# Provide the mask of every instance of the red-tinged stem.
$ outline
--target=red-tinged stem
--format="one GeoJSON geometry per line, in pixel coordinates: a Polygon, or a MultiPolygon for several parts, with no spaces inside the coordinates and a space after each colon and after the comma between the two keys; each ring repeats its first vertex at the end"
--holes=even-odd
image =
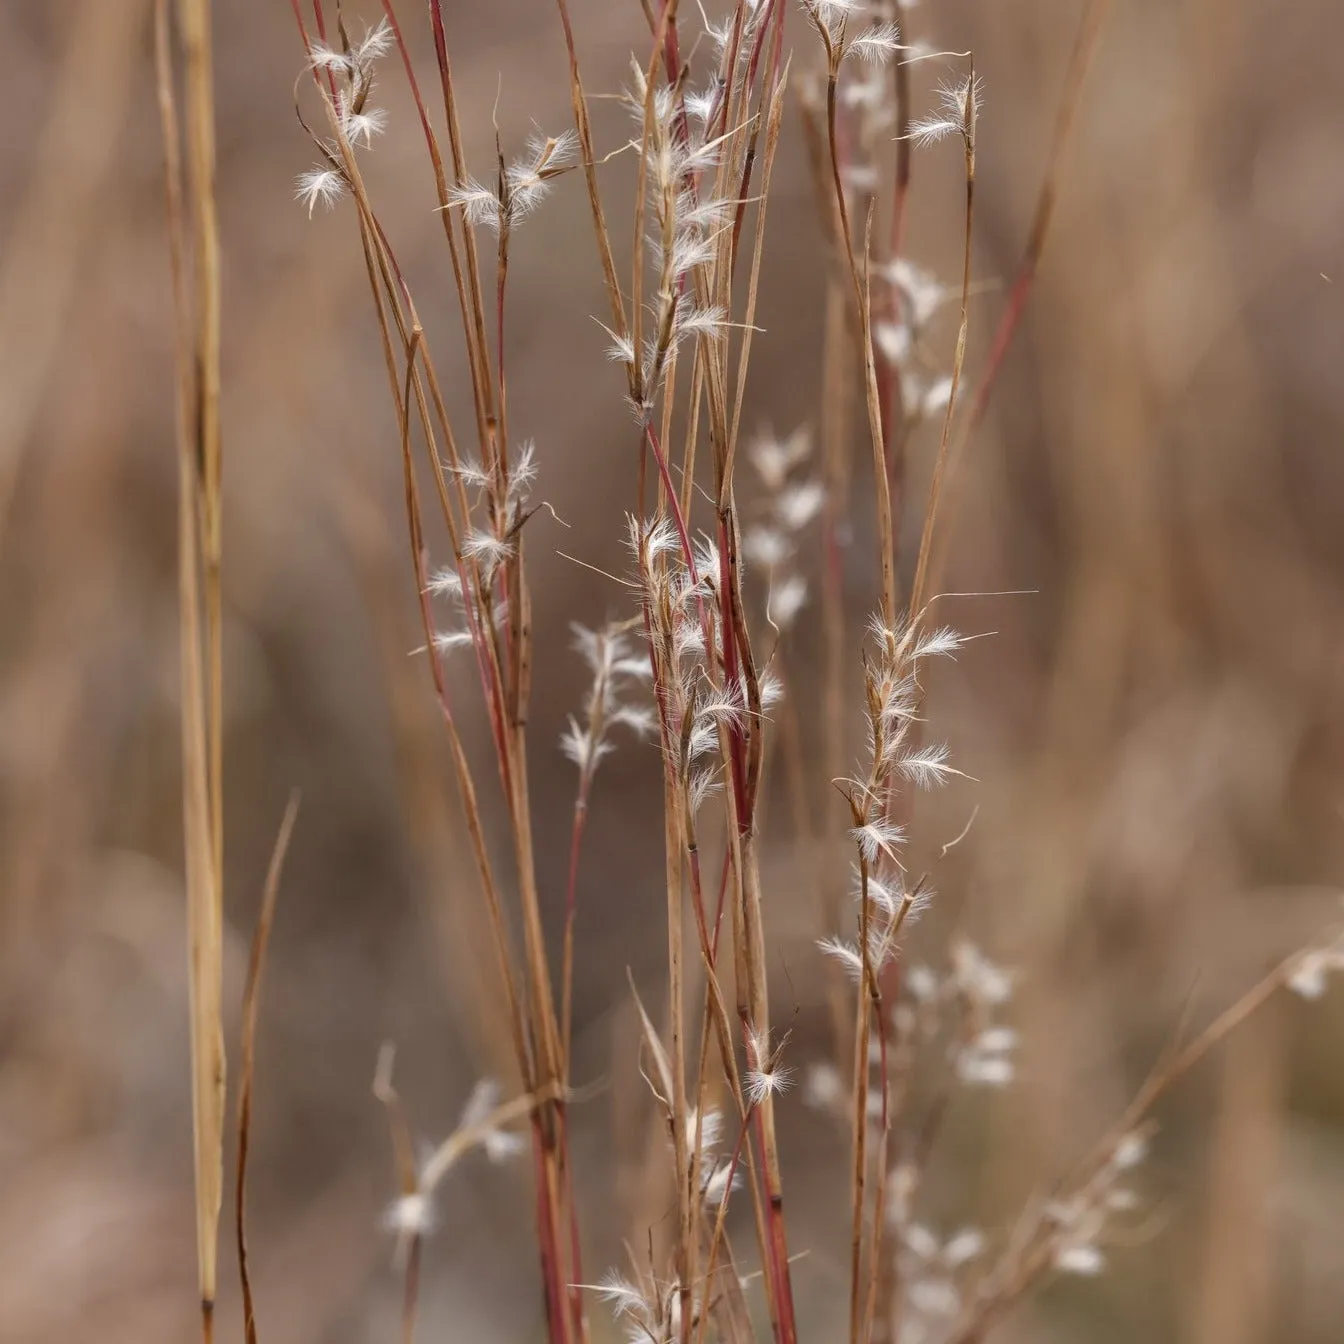
{"type": "MultiPolygon", "coordinates": [[[[498,396],[497,442],[488,446],[492,449],[490,467],[497,475],[496,491],[498,496],[494,503],[497,531],[503,536],[508,517],[508,465],[505,357],[505,300],[508,259],[509,226],[506,220],[501,220],[497,264],[496,300],[498,396]]],[[[521,601],[522,532],[514,542],[516,549],[512,564],[501,564],[497,581],[502,601],[509,602],[509,589],[515,579],[519,587],[518,600],[521,601]],[[509,569],[514,571],[511,579],[509,569]]],[[[519,613],[510,608],[505,627],[505,651],[509,666],[513,668],[514,652],[514,619],[519,613]]],[[[522,709],[518,702],[522,687],[514,685],[511,697],[516,715],[522,709]]],[[[507,201],[500,209],[507,212],[507,201]]]]}
{"type": "Polygon", "coordinates": [[[676,23],[675,10],[668,14],[670,0],[660,0],[658,15],[658,22],[664,29],[664,61],[669,85],[675,88],[678,83],[680,68],[679,45],[676,23]]]}
{"type": "MultiPolygon", "coordinates": [[[[506,797],[512,795],[511,769],[504,739],[504,691],[496,673],[496,663],[486,656],[484,641],[490,636],[479,620],[477,611],[469,599],[471,590],[465,568],[459,556],[458,563],[459,581],[462,585],[463,605],[472,633],[484,695],[490,715],[493,735],[506,797]]],[[[372,223],[382,250],[407,306],[414,317],[414,305],[408,285],[393,249],[380,222],[374,217],[372,223]]],[[[432,644],[432,626],[429,635],[432,644]]]]}
{"type": "Polygon", "coordinates": [[[290,0],[291,9],[294,15],[305,49],[306,53],[311,51],[311,45],[299,0],[290,0]]]}
{"type": "Polygon", "coordinates": [[[681,509],[677,492],[673,484],[668,464],[658,436],[651,422],[646,420],[644,427],[644,435],[653,453],[663,487],[669,502],[669,507],[690,576],[693,584],[698,584],[699,580],[691,541],[686,521],[681,509]]]}
{"type": "Polygon", "coordinates": [[[506,797],[512,796],[512,773],[504,735],[504,716],[502,688],[495,673],[495,663],[486,656],[485,640],[489,637],[479,618],[479,614],[472,600],[465,565],[459,562],[458,570],[463,596],[463,606],[473,639],[473,647],[490,718],[492,734],[501,772],[501,779],[506,797]]]}
{"type": "MultiPolygon", "coordinates": [[[[774,87],[778,79],[781,60],[784,25],[784,11],[778,6],[778,0],[768,0],[767,9],[757,27],[748,61],[748,68],[745,87],[749,92],[754,83],[765,34],[769,31],[771,20],[775,19],[769,80],[761,91],[761,106],[764,110],[768,90],[774,87]]],[[[744,164],[734,222],[732,253],[734,268],[738,257],[740,236],[744,221],[754,162],[755,136],[757,132],[753,130],[753,137],[744,164]]]]}
{"type": "MultiPolygon", "coordinates": [[[[573,817],[567,885],[563,961],[562,1012],[564,1017],[562,1038],[564,1067],[567,1082],[571,1074],[573,953],[577,903],[577,885],[580,857],[588,810],[588,799],[591,786],[591,772],[581,776],[573,817]]],[[[577,1211],[573,1190],[572,1168],[566,1143],[562,1153],[565,1201],[569,1210],[572,1278],[569,1291],[571,1317],[580,1340],[586,1337],[583,1320],[582,1270],[581,1249],[577,1211]]],[[[562,1131],[567,1135],[567,1109],[562,1105],[558,1109],[562,1131]]]]}
{"type": "Polygon", "coordinates": [[[777,0],[768,0],[767,11],[762,19],[748,64],[747,83],[749,88],[754,81],[763,45],[764,34],[773,19],[775,26],[774,41],[772,47],[770,70],[770,86],[777,82],[781,63],[783,34],[786,11],[777,0]]]}
{"type": "Polygon", "coordinates": [[[432,128],[429,121],[427,107],[421,94],[410,57],[408,48],[404,40],[391,0],[381,0],[384,14],[392,31],[396,45],[401,55],[403,66],[427,143],[432,147],[434,139],[432,128]]]}
{"type": "Polygon", "coordinates": [[[712,940],[709,934],[704,907],[701,866],[698,845],[687,845],[693,910],[695,915],[700,943],[708,958],[707,970],[710,975],[714,974],[717,961],[716,938],[712,940]]]}
{"type": "MultiPolygon", "coordinates": [[[[464,269],[454,235],[442,158],[429,116],[391,0],[382,0],[383,9],[397,44],[435,173],[444,230],[448,241],[454,278],[459,295],[470,294],[473,305],[478,305],[478,276],[474,243],[469,229],[464,225],[464,249],[467,261],[464,269]]],[[[478,433],[485,451],[492,414],[481,395],[481,389],[488,385],[489,373],[483,342],[484,338],[477,306],[468,312],[468,303],[462,302],[461,314],[472,380],[478,433]]],[[[461,178],[460,151],[452,102],[450,66],[440,7],[436,0],[430,7],[436,54],[443,90],[455,181],[461,178]]]]}
{"type": "MultiPolygon", "coordinates": [[[[557,1150],[560,1160],[563,1204],[568,1213],[569,1230],[570,1272],[567,1287],[570,1320],[578,1340],[586,1342],[588,1335],[584,1310],[582,1258],[582,1246],[573,1179],[573,1170],[568,1143],[568,1105],[562,1098],[556,1105],[557,1150]]],[[[565,1067],[568,1084],[568,1042],[566,1042],[565,1067]]]]}
{"type": "MultiPolygon", "coordinates": [[[[300,0],[291,0],[291,8],[307,55],[311,60],[313,43],[309,36],[300,5],[300,0]]],[[[325,43],[325,25],[320,5],[314,4],[319,40],[325,43]]],[[[333,101],[336,95],[335,81],[332,73],[329,69],[326,73],[326,82],[333,101]]],[[[311,71],[313,80],[321,90],[323,80],[319,71],[315,65],[311,71]]]]}
{"type": "Polygon", "coordinates": [[[501,222],[496,285],[496,317],[497,327],[496,350],[498,377],[498,391],[499,441],[495,446],[498,458],[498,465],[505,497],[500,503],[506,508],[507,500],[508,467],[507,425],[505,396],[506,390],[505,367],[505,289],[507,279],[509,227],[507,222],[501,222]]]}
{"type": "MultiPolygon", "coordinates": [[[[506,797],[512,795],[511,767],[504,739],[504,706],[503,689],[495,670],[495,662],[486,656],[484,641],[488,636],[469,597],[471,591],[465,566],[458,556],[459,581],[462,587],[464,609],[471,631],[484,695],[491,720],[492,731],[506,797]]],[[[414,305],[407,281],[380,221],[372,217],[371,222],[382,250],[406,305],[414,319],[414,305]]],[[[432,647],[432,623],[427,629],[427,636],[432,647]]],[[[421,574],[421,586],[423,590],[425,575],[421,574]]],[[[422,599],[427,601],[427,594],[422,591],[422,599]]]]}
{"type": "MultiPolygon", "coordinates": [[[[722,1240],[726,1219],[726,1208],[736,1175],[745,1141],[750,1131],[750,1122],[755,1113],[755,1107],[741,1124],[730,1161],[723,1198],[717,1213],[707,1258],[707,1267],[705,1273],[705,1300],[710,1298],[718,1251],[722,1240]]],[[[697,1337],[697,1344],[704,1344],[711,1312],[705,1309],[702,1313],[701,1327],[697,1337]]]]}
{"type": "Polygon", "coordinates": [[[557,1111],[561,1132],[566,1137],[562,1153],[564,1188],[564,1196],[569,1212],[570,1257],[573,1282],[568,1285],[571,1322],[579,1341],[586,1341],[588,1335],[584,1310],[582,1259],[582,1248],[577,1211],[577,1206],[574,1195],[572,1167],[567,1140],[567,1106],[561,1105],[557,1111]]]}
{"type": "Polygon", "coordinates": [[[882,1275],[882,1250],[888,1182],[889,1090],[888,1041],[883,999],[879,980],[872,988],[872,1007],[879,1048],[879,1085],[881,1089],[880,1131],[869,1259],[870,1282],[862,1336],[863,1340],[870,1340],[878,1286],[882,1275]]]}
{"type": "Polygon", "coordinates": [[[982,422],[1002,365],[1022,320],[1034,283],[1039,257],[1029,253],[1023,260],[1014,282],[986,359],[986,363],[974,395],[963,436],[969,436],[982,422]]]}
{"type": "MultiPolygon", "coordinates": [[[[719,542],[720,574],[720,612],[725,682],[735,690],[740,689],[741,681],[736,625],[733,615],[730,591],[732,576],[729,570],[727,520],[721,516],[719,542]]],[[[744,759],[745,741],[741,723],[731,723],[729,727],[730,769],[740,836],[751,830],[751,800],[747,797],[744,759]]]]}
{"type": "Polygon", "coordinates": [[[534,1113],[533,1125],[535,1174],[538,1208],[537,1215],[538,1227],[544,1231],[539,1238],[544,1294],[547,1317],[547,1335],[550,1340],[563,1342],[569,1339],[569,1315],[566,1310],[554,1233],[555,1222],[547,1174],[546,1147],[539,1113],[534,1113]]]}
{"type": "Polygon", "coordinates": [[[718,95],[718,102],[709,123],[715,128],[707,133],[707,139],[717,137],[726,132],[733,85],[733,76],[737,66],[738,55],[741,47],[741,39],[745,6],[740,3],[735,10],[733,24],[722,67],[723,75],[722,85],[718,95]]]}
{"type": "Polygon", "coordinates": [[[569,1052],[572,1028],[572,1019],[570,1003],[572,992],[572,961],[573,937],[577,904],[577,885],[581,848],[585,831],[588,806],[589,778],[581,778],[573,814],[566,894],[564,945],[564,969],[562,991],[562,1006],[565,1017],[563,1036],[566,1060],[569,1052]]]}
{"type": "MultiPolygon", "coordinates": [[[[782,1204],[779,1192],[767,1178],[766,1222],[768,1242],[766,1252],[778,1344],[797,1344],[797,1333],[782,1204]]],[[[768,1173],[767,1146],[763,1108],[754,1107],[752,1115],[762,1170],[768,1173]]],[[[749,1022],[742,1021],[744,1044],[750,1059],[753,1044],[749,1022]]],[[[757,1060],[754,1067],[763,1067],[764,1061],[757,1060]]]]}
{"type": "Polygon", "coordinates": [[[1052,220],[1057,199],[1058,178],[1063,158],[1075,124],[1083,86],[1099,43],[1101,30],[1110,7],[1110,0],[1089,0],[1075,40],[1055,128],[1046,172],[1042,182],[1027,244],[973,401],[965,434],[970,435],[982,420],[1001,365],[1019,325],[1030,294],[1052,220]]]}

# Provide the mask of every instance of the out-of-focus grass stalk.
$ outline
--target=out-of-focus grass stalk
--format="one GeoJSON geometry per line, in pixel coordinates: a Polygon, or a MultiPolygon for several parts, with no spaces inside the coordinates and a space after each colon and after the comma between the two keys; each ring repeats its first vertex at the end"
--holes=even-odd
{"type": "Polygon", "coordinates": [[[251,1118],[257,1030],[262,979],[283,869],[299,807],[299,794],[296,790],[291,793],[274,845],[264,886],[262,904],[254,931],[242,1004],[242,1019],[237,1117],[237,1168],[235,1184],[235,1229],[243,1310],[245,1344],[257,1344],[254,1303],[249,1271],[246,1235],[246,1182],[250,1144],[251,1118]]]}
{"type": "Polygon", "coordinates": [[[177,378],[177,452],[179,472],[179,589],[184,835],[187,896],[198,1265],[203,1340],[212,1341],[216,1283],[226,1076],[222,1021],[222,778],[221,443],[219,426],[220,308],[219,254],[214,192],[214,123],[209,0],[181,0],[176,10],[183,64],[184,116],[179,122],[167,2],[156,3],[157,87],[163,128],[174,305],[177,378]]]}

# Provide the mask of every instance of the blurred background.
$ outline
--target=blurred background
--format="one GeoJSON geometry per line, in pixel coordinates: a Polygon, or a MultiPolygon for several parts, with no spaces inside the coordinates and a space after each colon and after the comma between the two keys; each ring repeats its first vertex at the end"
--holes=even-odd
{"type": "MultiPolygon", "coordinates": [[[[964,599],[949,618],[979,639],[937,677],[931,714],[969,776],[919,811],[915,844],[930,862],[979,806],[970,835],[936,867],[945,905],[918,934],[916,952],[935,962],[954,923],[1017,971],[1024,1056],[1015,1086],[953,1118],[931,1192],[933,1220],[996,1226],[1117,1116],[1184,1013],[1204,1022],[1286,952],[1337,918],[1344,870],[1344,391],[1344,116],[1338,56],[1344,13],[1328,0],[1117,0],[1089,84],[1036,297],[968,466],[950,550],[949,588],[1026,595],[964,599]]],[[[149,3],[12,4],[6,14],[8,131],[0,146],[0,1340],[184,1341],[197,1330],[179,772],[171,314],[149,3]]],[[[397,1042],[399,1086],[427,1143],[448,1132],[476,1078],[509,1072],[447,756],[423,664],[404,535],[398,444],[350,209],[306,216],[292,185],[312,157],[292,108],[303,52],[283,0],[235,0],[216,7],[219,203],[224,253],[227,986],[235,1013],[268,854],[291,787],[303,798],[271,949],[256,1086],[251,1232],[262,1339],[307,1344],[395,1338],[399,1287],[380,1217],[395,1188],[385,1121],[369,1090],[380,1041],[397,1042]]],[[[1146,1212],[1101,1279],[1052,1288],[1005,1327],[1004,1339],[1326,1343],[1344,1335],[1344,993],[1310,1004],[1276,1001],[1164,1104],[1154,1156],[1139,1179],[1146,1212]]],[[[516,238],[509,412],[517,433],[538,439],[545,513],[528,529],[539,655],[533,722],[534,795],[544,901],[558,931],[574,772],[553,745],[586,685],[567,627],[626,613],[622,589],[557,552],[621,574],[622,512],[632,500],[635,447],[617,373],[603,358],[601,281],[580,180],[571,177],[516,238]]],[[[621,1114],[637,1050],[625,970],[656,1001],[664,962],[658,766],[650,746],[632,746],[599,772],[581,882],[575,1074],[606,1085],[582,1111],[577,1145],[591,1276],[620,1259],[627,1189],[642,1141],[621,1114]]],[[[949,0],[912,12],[919,37],[975,55],[983,78],[972,368],[1024,242],[1080,4],[949,0]]],[[[529,1340],[540,1332],[526,1170],[472,1163],[446,1185],[425,1260],[423,1339],[529,1340]]],[[[747,424],[785,431],[816,420],[824,271],[798,119],[790,116],[776,177],[747,424]]],[[[488,174],[496,109],[505,149],[570,123],[565,58],[554,8],[538,0],[446,5],[470,156],[488,174]]],[[[394,62],[378,95],[392,116],[366,170],[445,367],[454,366],[452,284],[422,145],[394,62]]],[[[845,1273],[845,1142],[800,1105],[785,1109],[785,1160],[804,1313],[822,1338],[845,1273]]],[[[767,873],[781,1024],[796,1016],[795,1064],[824,1038],[812,894],[782,805],[773,805],[767,873]]],[[[934,150],[917,158],[910,255],[945,276],[960,265],[960,155],[934,150]]],[[[572,0],[589,92],[617,90],[648,33],[634,0],[572,0]]],[[[237,1329],[231,1232],[225,1221],[221,1337],[237,1329]]],[[[855,618],[875,604],[866,550],[849,566],[855,618]]],[[[433,53],[418,5],[403,4],[407,33],[428,73],[433,53]]],[[[594,104],[599,146],[626,136],[620,112],[594,104]]]]}

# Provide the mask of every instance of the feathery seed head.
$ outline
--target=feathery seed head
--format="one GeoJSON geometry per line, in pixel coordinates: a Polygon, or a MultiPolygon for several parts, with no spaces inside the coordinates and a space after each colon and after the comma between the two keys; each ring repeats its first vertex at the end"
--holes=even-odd
{"type": "Polygon", "coordinates": [[[862,825],[852,828],[850,832],[866,862],[870,865],[876,864],[884,856],[896,862],[896,849],[905,843],[905,835],[902,827],[879,816],[862,825]]]}
{"type": "Polygon", "coordinates": [[[932,418],[945,413],[952,395],[953,385],[951,378],[946,376],[933,380],[914,402],[915,409],[925,418],[932,418]]]}
{"type": "Polygon", "coordinates": [[[711,1108],[702,1113],[693,1109],[687,1117],[687,1148],[693,1150],[699,1145],[702,1152],[710,1152],[716,1147],[723,1135],[723,1117],[718,1110],[711,1108]]]}
{"type": "Polygon", "coordinates": [[[904,320],[898,321],[885,320],[875,323],[873,330],[874,342],[881,357],[888,365],[897,366],[904,365],[909,360],[912,353],[914,341],[912,332],[908,323],[904,320]]]}
{"type": "Polygon", "coordinates": [[[728,327],[727,315],[722,308],[698,308],[688,299],[677,304],[673,324],[674,337],[679,340],[689,337],[719,338],[728,327]]]}
{"type": "Polygon", "coordinates": [[[568,130],[557,137],[529,136],[526,154],[509,165],[505,172],[505,205],[510,225],[516,224],[533,212],[549,192],[551,180],[569,167],[578,143],[577,134],[568,130]]]}
{"type": "Polygon", "coordinates": [[[461,459],[455,464],[448,464],[446,470],[457,477],[463,484],[473,489],[484,490],[490,487],[493,477],[475,458],[466,457],[461,459]]]}
{"type": "Polygon", "coordinates": [[[754,1106],[759,1106],[770,1096],[781,1094],[791,1086],[793,1079],[792,1069],[776,1064],[772,1068],[748,1070],[744,1080],[744,1092],[749,1103],[754,1106]]]}
{"type": "Polygon", "coordinates": [[[644,1293],[615,1271],[609,1271],[596,1286],[599,1295],[612,1306],[616,1316],[644,1313],[647,1309],[644,1293]]]}
{"type": "Polygon", "coordinates": [[[739,1188],[743,1182],[740,1167],[735,1169],[731,1162],[723,1161],[707,1166],[702,1175],[702,1190],[707,1205],[714,1210],[720,1208],[731,1192],[739,1188]]]}
{"type": "MultiPolygon", "coordinates": [[[[779,677],[770,672],[766,672],[757,677],[757,690],[762,712],[766,711],[782,700],[784,692],[783,682],[779,677]]],[[[745,687],[744,687],[742,693],[745,700],[745,687]]]]}
{"type": "Polygon", "coordinates": [[[693,90],[685,95],[685,104],[688,115],[696,121],[702,128],[706,127],[716,114],[721,103],[724,90],[723,80],[716,76],[711,84],[703,90],[693,90]]]}
{"type": "Polygon", "coordinates": [[[977,1086],[1003,1087],[1010,1083],[1016,1074],[1011,1054],[1017,1043],[1017,1034],[1008,1028],[990,1028],[974,1038],[957,1053],[955,1068],[957,1075],[966,1085],[977,1086]]]}
{"type": "Polygon", "coordinates": [[[1131,1131],[1123,1135],[1118,1142],[1110,1160],[1111,1165],[1117,1170],[1129,1170],[1139,1165],[1146,1159],[1148,1152],[1148,1138],[1140,1132],[1131,1131]]]}
{"type": "Polygon", "coordinates": [[[913,998],[920,1003],[929,1003],[937,997],[941,986],[940,978],[933,969],[923,964],[915,964],[906,968],[904,980],[905,987],[913,998]]]}
{"type": "Polygon", "coordinates": [[[629,544],[642,571],[651,571],[655,560],[660,556],[678,553],[680,545],[676,528],[670,519],[664,518],[645,523],[633,515],[628,515],[629,544]]]}
{"type": "Polygon", "coordinates": [[[387,114],[386,109],[366,107],[359,111],[342,109],[340,119],[341,129],[353,147],[369,147],[374,136],[383,132],[386,126],[387,114]]]}
{"type": "Polygon", "coordinates": [[[1323,997],[1326,992],[1329,976],[1344,969],[1344,934],[1340,934],[1330,941],[1306,950],[1298,955],[1289,971],[1287,985],[1292,992],[1303,998],[1316,999],[1323,997]]]}
{"type": "Polygon", "coordinates": [[[375,26],[367,29],[359,42],[352,48],[351,56],[356,65],[365,66],[387,55],[392,49],[394,42],[394,33],[387,18],[383,16],[375,26]]]}
{"type": "Polygon", "coordinates": [[[460,601],[462,594],[462,585],[460,575],[454,568],[444,568],[436,571],[431,575],[426,586],[426,591],[435,596],[455,598],[460,601]]]}
{"type": "Polygon", "coordinates": [[[419,1238],[429,1235],[434,1229],[437,1222],[435,1211],[430,1196],[418,1192],[401,1196],[385,1212],[383,1222],[386,1229],[396,1234],[399,1239],[419,1238]]]}
{"type": "Polygon", "coordinates": [[[340,74],[348,73],[353,68],[350,56],[343,52],[339,52],[324,43],[315,41],[310,43],[308,50],[308,64],[312,69],[340,74]]]}
{"type": "Polygon", "coordinates": [[[748,449],[748,457],[768,492],[777,493],[783,489],[791,472],[811,455],[812,448],[810,431],[805,427],[801,427],[783,441],[769,435],[758,437],[748,449]]]}
{"type": "Polygon", "coordinates": [[[845,1085],[838,1069],[830,1063],[817,1063],[809,1066],[805,1074],[803,1100],[814,1109],[832,1111],[839,1109],[845,1101],[845,1085]]]}
{"type": "Polygon", "coordinates": [[[898,27],[895,23],[879,23],[853,38],[845,48],[844,59],[852,56],[868,64],[881,65],[902,49],[898,27]]]}
{"type": "Polygon", "coordinates": [[[488,570],[492,570],[509,558],[514,552],[513,544],[498,537],[492,532],[477,528],[470,531],[462,542],[462,551],[463,555],[480,563],[488,570]]]}
{"type": "Polygon", "coordinates": [[[951,952],[953,978],[960,992],[972,1001],[989,1007],[1000,1006],[1008,1001],[1012,994],[1012,976],[1010,972],[994,964],[966,939],[960,938],[953,942],[951,952]]]}
{"type": "Polygon", "coordinates": [[[921,147],[930,145],[955,134],[967,139],[973,135],[975,123],[978,118],[982,92],[982,81],[978,78],[972,81],[969,77],[956,82],[943,82],[938,91],[939,110],[913,123],[910,129],[910,138],[921,147]]]}
{"type": "Polygon", "coordinates": [[[461,209],[466,224],[471,227],[485,226],[496,232],[500,230],[504,212],[500,200],[494,191],[472,177],[468,177],[448,189],[448,205],[461,209]]]}
{"type": "Polygon", "coordinates": [[[864,967],[862,955],[854,944],[837,936],[818,940],[817,945],[822,953],[838,963],[853,982],[858,983],[862,980],[864,967]]]}
{"type": "Polygon", "coordinates": [[[715,771],[706,769],[691,772],[687,790],[688,809],[693,817],[698,812],[707,800],[721,790],[722,784],[715,771]]]}
{"type": "Polygon", "coordinates": [[[434,648],[441,654],[449,653],[456,649],[468,646],[473,643],[473,637],[470,631],[465,629],[436,631],[433,638],[434,648]]]}
{"type": "Polygon", "coordinates": [[[945,744],[933,744],[899,757],[896,762],[897,770],[917,788],[927,790],[940,786],[952,775],[960,773],[948,764],[948,749],[945,744]]]}
{"type": "Polygon", "coordinates": [[[509,465],[508,497],[514,503],[524,500],[538,473],[538,466],[535,440],[529,439],[518,445],[515,457],[509,465]]]}
{"type": "Polygon", "coordinates": [[[767,615],[769,620],[781,630],[789,629],[807,601],[807,583],[801,576],[796,574],[784,577],[777,583],[772,583],[767,597],[767,615]]]}
{"type": "Polygon", "coordinates": [[[744,1077],[744,1089],[747,1099],[753,1106],[761,1104],[766,1098],[784,1092],[793,1082],[793,1070],[782,1065],[781,1059],[787,1039],[772,1047],[769,1030],[752,1027],[747,1034],[748,1070],[744,1077]]]}
{"type": "Polygon", "coordinates": [[[333,167],[315,167],[299,175],[296,181],[295,198],[307,207],[310,219],[319,204],[330,209],[346,192],[344,175],[333,167]]]}
{"type": "Polygon", "coordinates": [[[588,730],[581,728],[575,719],[570,715],[567,728],[561,735],[561,750],[585,775],[591,773],[602,759],[613,751],[614,747],[606,741],[594,738],[588,730]]]}
{"type": "Polygon", "coordinates": [[[809,481],[797,485],[789,486],[781,492],[775,502],[775,513],[784,528],[792,532],[800,531],[819,514],[824,503],[826,494],[824,486],[819,481],[809,481]]]}
{"type": "Polygon", "coordinates": [[[793,545],[784,533],[772,527],[754,527],[745,534],[742,544],[743,555],[753,564],[759,565],[769,573],[777,570],[788,562],[795,554],[793,545]]]}
{"type": "Polygon", "coordinates": [[[951,290],[936,279],[931,272],[902,256],[882,267],[881,275],[892,287],[900,301],[902,315],[916,331],[921,330],[951,296],[951,290]]]}

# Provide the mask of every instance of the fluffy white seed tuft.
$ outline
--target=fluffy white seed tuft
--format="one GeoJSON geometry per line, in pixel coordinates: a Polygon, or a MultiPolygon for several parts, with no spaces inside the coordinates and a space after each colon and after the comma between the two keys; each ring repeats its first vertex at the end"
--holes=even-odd
{"type": "Polygon", "coordinates": [[[346,187],[343,175],[332,167],[318,167],[300,174],[296,180],[295,198],[306,206],[310,219],[318,205],[330,209],[345,193],[346,187]]]}

